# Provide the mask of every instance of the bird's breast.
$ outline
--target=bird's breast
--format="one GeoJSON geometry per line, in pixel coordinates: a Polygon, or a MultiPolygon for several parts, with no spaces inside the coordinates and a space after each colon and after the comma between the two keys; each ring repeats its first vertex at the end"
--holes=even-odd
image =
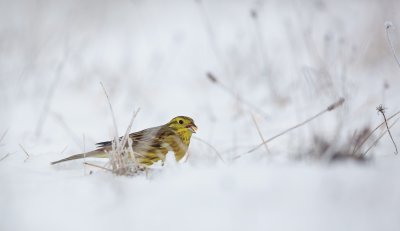
{"type": "Polygon", "coordinates": [[[186,153],[190,140],[190,135],[189,137],[184,134],[178,132],[176,136],[169,136],[166,142],[168,145],[169,146],[165,148],[169,148],[169,150],[174,152],[176,160],[178,161],[183,158],[183,157],[186,153]]]}

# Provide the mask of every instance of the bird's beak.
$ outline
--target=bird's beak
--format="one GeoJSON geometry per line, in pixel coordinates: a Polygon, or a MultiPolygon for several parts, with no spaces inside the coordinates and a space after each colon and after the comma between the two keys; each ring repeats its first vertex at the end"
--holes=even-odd
{"type": "Polygon", "coordinates": [[[186,127],[193,133],[196,133],[197,129],[198,129],[196,125],[195,124],[191,124],[186,127]]]}

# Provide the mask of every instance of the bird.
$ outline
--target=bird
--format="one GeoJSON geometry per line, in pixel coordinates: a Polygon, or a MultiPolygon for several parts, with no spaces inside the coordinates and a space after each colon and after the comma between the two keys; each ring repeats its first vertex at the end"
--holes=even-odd
{"type": "MultiPolygon", "coordinates": [[[[150,128],[129,134],[129,137],[132,142],[127,142],[126,146],[130,145],[135,155],[135,159],[140,166],[148,167],[161,160],[163,164],[168,152],[171,151],[174,153],[176,161],[181,160],[185,155],[189,146],[191,137],[193,133],[196,133],[197,127],[192,118],[185,116],[177,116],[164,125],[150,128]]],[[[96,143],[97,147],[95,150],[70,156],[66,158],[52,162],[51,165],[57,164],[63,162],[90,157],[105,158],[109,157],[108,152],[112,151],[113,145],[113,141],[102,142],[96,143]]],[[[123,136],[118,139],[122,140],[123,136]]]]}

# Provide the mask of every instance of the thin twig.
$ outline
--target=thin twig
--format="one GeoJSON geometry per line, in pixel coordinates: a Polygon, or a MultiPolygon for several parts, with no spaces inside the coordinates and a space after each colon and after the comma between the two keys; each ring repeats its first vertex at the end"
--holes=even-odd
{"type": "Polygon", "coordinates": [[[377,108],[377,111],[381,113],[384,119],[384,122],[385,124],[390,137],[394,145],[395,149],[395,153],[397,156],[398,152],[397,146],[392,136],[391,132],[387,123],[387,120],[385,114],[385,108],[381,105],[380,104],[377,108]]]}
{"type": "MultiPolygon", "coordinates": [[[[361,156],[365,156],[378,142],[389,130],[390,129],[388,129],[384,131],[373,143],[362,155],[361,153],[361,156]]],[[[400,118],[398,118],[388,127],[390,128],[396,124],[400,119],[400,118]]]]}
{"type": "Polygon", "coordinates": [[[61,154],[62,154],[67,150],[68,146],[67,144],[62,150],[60,153],[61,154]]]}
{"type": "Polygon", "coordinates": [[[109,107],[112,117],[114,128],[114,137],[115,143],[118,143],[118,130],[115,116],[112,105],[110,101],[109,96],[102,82],[100,82],[101,85],[103,89],[105,96],[106,96],[109,107]]]}
{"type": "Polygon", "coordinates": [[[24,162],[30,158],[30,155],[29,154],[21,144],[19,144],[19,145],[26,155],[27,157],[24,161],[24,162]]]}
{"type": "Polygon", "coordinates": [[[115,130],[114,139],[112,143],[112,149],[110,152],[106,152],[109,154],[109,163],[111,166],[112,172],[117,175],[132,175],[132,173],[136,173],[140,167],[135,158],[135,154],[132,148],[132,141],[129,137],[129,133],[131,129],[133,122],[137,115],[140,110],[140,108],[134,111],[129,125],[123,137],[118,138],[118,132],[117,125],[113,109],[108,95],[104,85],[100,82],[106,96],[112,116],[113,120],[114,128],[115,130]],[[123,154],[129,152],[127,156],[123,154]],[[127,145],[126,142],[131,142],[127,145]],[[126,146],[128,147],[126,150],[126,146]]]}
{"type": "Polygon", "coordinates": [[[393,27],[392,23],[390,22],[385,22],[385,27],[386,35],[388,42],[389,45],[393,55],[395,59],[397,64],[399,67],[400,69],[400,63],[399,59],[396,54],[395,48],[394,47],[390,36],[389,29],[393,27]]]}
{"type": "Polygon", "coordinates": [[[265,118],[269,118],[269,115],[259,108],[250,102],[244,99],[238,95],[232,90],[225,85],[225,84],[221,82],[210,72],[208,72],[207,75],[208,79],[213,83],[217,85],[223,90],[229,94],[233,97],[238,101],[243,104],[247,106],[259,114],[263,115],[265,118]]]}
{"type": "Polygon", "coordinates": [[[265,141],[265,140],[260,129],[258,124],[253,114],[251,113],[250,112],[252,119],[252,120],[257,130],[259,136],[262,142],[263,143],[266,150],[269,155],[271,154],[266,142],[265,141]]]}
{"type": "Polygon", "coordinates": [[[11,153],[8,153],[5,155],[1,158],[0,157],[0,162],[7,158],[10,154],[11,153]]]}
{"type": "MultiPolygon", "coordinates": [[[[359,140],[357,140],[358,134],[358,130],[356,129],[353,133],[353,134],[350,140],[352,141],[349,143],[354,144],[353,150],[353,152],[355,148],[358,144],[359,140]]],[[[351,147],[349,144],[348,148],[348,152],[350,151],[351,147]]]]}
{"type": "Polygon", "coordinates": [[[7,134],[9,129],[6,129],[2,135],[0,139],[0,143],[1,143],[7,134]]]}
{"type": "Polygon", "coordinates": [[[102,82],[100,82],[107,100],[112,117],[114,130],[114,138],[112,144],[112,149],[110,152],[106,152],[109,154],[109,163],[111,164],[112,172],[114,173],[118,172],[119,166],[125,166],[125,162],[124,164],[122,158],[119,158],[117,150],[118,149],[120,145],[120,141],[118,137],[118,130],[117,126],[116,119],[112,105],[110,101],[109,96],[102,82]]]}
{"type": "MultiPolygon", "coordinates": [[[[83,132],[82,136],[83,140],[83,157],[85,163],[86,161],[86,144],[85,139],[86,141],[85,136],[85,135],[83,132]]],[[[86,176],[86,165],[84,165],[84,170],[83,168],[84,172],[84,176],[86,176]]]]}
{"type": "Polygon", "coordinates": [[[107,100],[112,118],[113,122],[114,132],[114,138],[112,144],[112,151],[106,153],[110,154],[109,155],[109,163],[111,164],[111,168],[114,170],[116,170],[118,165],[117,160],[118,162],[119,158],[117,158],[117,154],[116,151],[117,147],[119,147],[118,128],[117,126],[116,119],[112,105],[108,94],[102,82],[100,82],[100,86],[101,85],[107,100]]]}
{"type": "Polygon", "coordinates": [[[206,141],[197,137],[192,137],[192,139],[199,141],[204,144],[211,148],[216,154],[219,159],[224,163],[226,163],[219,152],[216,148],[206,141]]]}
{"type": "Polygon", "coordinates": [[[117,149],[117,153],[121,152],[124,146],[125,148],[126,144],[126,143],[128,140],[129,135],[132,125],[140,110],[140,108],[139,108],[135,110],[132,115],[130,122],[122,139],[120,143],[119,149],[117,149]]]}
{"type": "Polygon", "coordinates": [[[108,171],[112,172],[112,170],[98,165],[93,164],[86,162],[84,162],[85,165],[89,165],[90,166],[95,167],[108,171]]]}
{"type": "MultiPolygon", "coordinates": [[[[361,142],[360,143],[360,144],[355,147],[352,153],[353,156],[364,144],[372,135],[375,131],[376,131],[384,124],[386,123],[384,122],[383,122],[381,123],[377,126],[376,127],[375,129],[371,131],[367,137],[361,142]]],[[[392,115],[393,116],[388,117],[386,121],[389,121],[390,120],[399,114],[400,114],[400,111],[399,111],[392,115]]]]}
{"type": "Polygon", "coordinates": [[[131,169],[133,169],[128,166],[134,165],[135,169],[137,169],[138,165],[136,161],[134,152],[132,146],[132,141],[129,136],[129,133],[131,129],[133,122],[137,115],[140,110],[140,108],[135,111],[134,111],[129,125],[128,126],[126,131],[119,144],[115,146],[114,147],[111,153],[111,157],[110,160],[113,170],[114,173],[118,175],[127,175],[131,174],[131,169]],[[124,152],[128,152],[132,154],[133,155],[128,155],[124,156],[124,152]],[[127,145],[129,149],[124,149],[127,145]],[[128,141],[128,145],[126,144],[128,141]]]}
{"type": "Polygon", "coordinates": [[[335,109],[343,104],[345,100],[344,98],[340,98],[337,102],[334,103],[329,106],[324,110],[311,117],[304,121],[294,126],[289,128],[278,134],[265,141],[253,148],[247,152],[234,158],[235,159],[239,158],[244,155],[247,154],[251,153],[258,149],[266,143],[267,143],[289,132],[308,123],[313,120],[317,118],[323,114],[329,111],[331,111],[335,109]]]}

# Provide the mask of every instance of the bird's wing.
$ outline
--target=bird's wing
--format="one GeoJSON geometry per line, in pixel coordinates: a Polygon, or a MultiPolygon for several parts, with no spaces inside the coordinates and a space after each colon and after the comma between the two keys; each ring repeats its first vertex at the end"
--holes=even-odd
{"type": "MultiPolygon", "coordinates": [[[[129,138],[131,139],[132,143],[132,149],[137,155],[136,157],[139,163],[150,165],[160,160],[163,160],[168,151],[174,151],[175,153],[174,145],[171,146],[171,137],[177,136],[176,132],[172,129],[167,126],[158,126],[160,127],[155,127],[136,132],[129,134],[129,138]]],[[[98,150],[111,150],[112,141],[103,142],[97,143],[98,147],[97,151],[98,150]]],[[[126,146],[130,145],[127,141],[126,146]]],[[[124,137],[120,137],[120,141],[121,139],[124,137]]]]}
{"type": "Polygon", "coordinates": [[[130,138],[132,139],[132,148],[135,153],[137,153],[139,160],[141,156],[143,159],[139,161],[144,163],[146,162],[153,163],[161,159],[164,159],[167,152],[171,149],[165,141],[165,138],[172,135],[176,135],[174,131],[168,127],[161,126],[157,127],[148,129],[135,133],[130,134],[130,138]]]}
{"type": "MultiPolygon", "coordinates": [[[[167,127],[161,126],[157,126],[159,127],[155,127],[146,129],[136,132],[129,134],[129,137],[132,141],[132,145],[134,148],[140,146],[147,146],[155,148],[160,147],[162,146],[163,140],[166,136],[175,134],[175,132],[171,129],[167,127]]],[[[106,142],[102,142],[96,143],[96,144],[98,148],[104,148],[108,147],[112,145],[112,141],[104,141],[106,142]]],[[[118,139],[122,140],[123,136],[118,139]]]]}
{"type": "Polygon", "coordinates": [[[135,151],[135,148],[139,148],[140,146],[144,147],[146,146],[154,148],[158,148],[163,147],[163,143],[165,142],[165,137],[176,134],[175,133],[172,129],[162,126],[158,126],[160,127],[156,127],[148,129],[135,133],[130,134],[130,138],[132,139],[132,145],[135,151]]]}

